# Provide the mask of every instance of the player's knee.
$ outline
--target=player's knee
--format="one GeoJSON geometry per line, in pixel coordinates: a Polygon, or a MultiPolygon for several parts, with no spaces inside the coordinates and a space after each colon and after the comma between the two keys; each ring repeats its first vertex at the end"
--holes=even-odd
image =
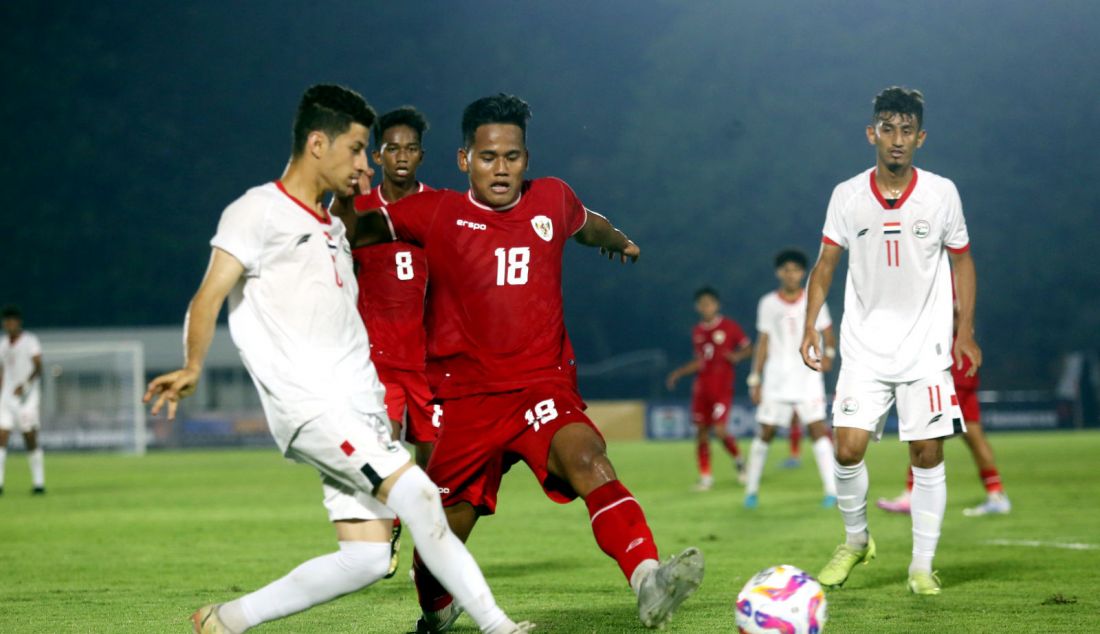
{"type": "Polygon", "coordinates": [[[853,466],[859,463],[863,458],[863,449],[847,445],[837,444],[836,449],[835,457],[838,464],[845,466],[853,466]]]}
{"type": "Polygon", "coordinates": [[[348,592],[354,591],[367,586],[384,577],[388,572],[390,560],[390,552],[387,544],[372,542],[344,541],[340,543],[340,551],[338,557],[338,563],[343,573],[343,580],[348,592]]]}

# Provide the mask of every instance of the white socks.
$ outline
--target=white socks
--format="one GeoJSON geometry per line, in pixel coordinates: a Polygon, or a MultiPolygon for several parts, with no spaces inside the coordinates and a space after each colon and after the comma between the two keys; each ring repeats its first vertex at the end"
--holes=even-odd
{"type": "Polygon", "coordinates": [[[44,488],[44,455],[42,447],[39,447],[28,453],[28,461],[31,473],[32,482],[32,486],[36,488],[44,488]]]}
{"type": "Polygon", "coordinates": [[[0,448],[0,487],[2,487],[4,483],[5,465],[6,465],[7,449],[5,448],[0,448]]]}
{"type": "Polygon", "coordinates": [[[388,571],[390,556],[390,543],[384,542],[339,541],[340,550],[305,562],[285,576],[254,592],[222,606],[219,610],[219,616],[225,625],[238,634],[256,625],[293,614],[363,588],[382,578],[388,571]]]}
{"type": "Polygon", "coordinates": [[[389,494],[387,506],[397,513],[406,529],[411,533],[421,558],[435,577],[451,593],[458,605],[464,609],[478,625],[483,632],[508,631],[504,626],[512,623],[497,604],[477,564],[464,545],[450,530],[440,499],[438,488],[419,467],[414,466],[399,477],[389,494]]]}
{"type": "Polygon", "coordinates": [[[754,437],[750,446],[746,477],[746,495],[752,495],[757,493],[763,470],[766,462],[769,449],[769,444],[758,437],[754,437]]]}
{"type": "Polygon", "coordinates": [[[834,471],[836,483],[838,506],[844,522],[848,545],[854,548],[864,548],[868,542],[866,504],[869,481],[865,463],[861,460],[858,464],[851,466],[845,466],[835,462],[834,471]]]}
{"type": "Polygon", "coordinates": [[[913,543],[912,560],[909,570],[910,574],[920,571],[931,572],[933,559],[939,538],[946,505],[947,492],[944,462],[927,469],[912,467],[914,484],[910,499],[913,543]]]}
{"type": "Polygon", "coordinates": [[[832,496],[837,496],[837,489],[834,474],[834,447],[831,439],[827,436],[822,436],[813,442],[812,449],[822,482],[825,495],[832,496]]]}

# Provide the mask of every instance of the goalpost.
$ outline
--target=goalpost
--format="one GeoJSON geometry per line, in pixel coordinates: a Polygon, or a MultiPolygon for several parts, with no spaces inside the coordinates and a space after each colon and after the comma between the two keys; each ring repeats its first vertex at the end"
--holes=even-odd
{"type": "Polygon", "coordinates": [[[44,343],[40,435],[43,445],[52,448],[113,450],[128,451],[140,455],[145,453],[147,442],[145,408],[142,402],[145,380],[144,347],[140,341],[106,341],[100,342],[44,343]]]}

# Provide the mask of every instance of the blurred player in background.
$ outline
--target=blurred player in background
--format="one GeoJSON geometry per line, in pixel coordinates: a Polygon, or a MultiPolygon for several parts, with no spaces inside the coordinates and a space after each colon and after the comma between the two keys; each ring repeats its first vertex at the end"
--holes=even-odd
{"type": "Polygon", "coordinates": [[[301,99],[293,128],[293,155],[281,179],[249,190],[224,210],[212,243],[213,251],[207,273],[189,307],[185,325],[185,368],[153,379],[144,398],[154,400],[154,415],[167,403],[169,419],[175,416],[178,400],[195,391],[223,301],[229,296],[229,331],[256,386],[272,433],[285,456],[314,467],[321,473],[325,505],[336,530],[340,550],[306,562],[266,587],[227,603],[205,606],[191,616],[195,633],[236,634],[368,586],[386,575],[390,560],[391,519],[399,515],[416,539],[425,560],[484,631],[503,634],[527,631],[529,625],[516,625],[499,609],[473,557],[448,528],[436,485],[414,464],[404,447],[391,439],[391,430],[384,418],[383,390],[370,359],[368,335],[356,310],[358,291],[344,225],[330,216],[321,203],[327,192],[349,195],[369,170],[366,154],[374,112],[358,94],[339,86],[320,85],[309,88],[301,99]]]}
{"type": "MultiPolygon", "coordinates": [[[[501,477],[516,461],[525,461],[552,500],[563,503],[579,496],[585,500],[596,542],[605,553],[616,560],[637,597],[640,621],[647,627],[661,627],[703,580],[703,557],[694,547],[662,563],[640,504],[617,477],[601,435],[587,415],[576,385],[575,361],[564,323],[561,283],[563,249],[571,239],[626,262],[638,258],[640,248],[602,216],[586,209],[567,184],[555,178],[524,179],[529,159],[525,133],[531,109],[516,96],[501,94],[476,100],[463,111],[463,145],[458,154],[459,168],[469,175],[469,192],[442,190],[415,195],[358,218],[355,244],[398,239],[424,247],[431,273],[426,314],[430,380],[446,417],[427,470],[440,487],[451,527],[465,540],[481,516],[494,514],[501,477]]],[[[423,613],[417,632],[444,632],[459,615],[450,596],[415,556],[415,579],[423,613]]],[[[537,543],[539,528],[532,526],[531,540],[537,543]]]]}
{"type": "MultiPolygon", "coordinates": [[[[405,440],[414,445],[417,465],[426,469],[439,424],[425,372],[426,346],[423,320],[426,287],[428,280],[427,262],[422,249],[412,244],[392,242],[354,249],[352,254],[356,264],[359,289],[358,308],[370,338],[371,356],[385,389],[385,401],[395,440],[400,439],[404,430],[405,440]]],[[[382,170],[381,183],[366,194],[356,197],[352,204],[361,209],[375,209],[417,193],[432,190],[417,179],[417,172],[424,155],[422,140],[429,123],[419,111],[407,106],[385,113],[374,122],[372,132],[375,148],[372,159],[382,170]]],[[[392,555],[387,579],[396,573],[402,524],[395,518],[392,539],[392,555]]]]}
{"type": "Polygon", "coordinates": [[[850,252],[841,335],[842,363],[833,410],[837,464],[835,472],[839,507],[848,537],[817,577],[824,586],[842,586],[855,566],[875,558],[875,544],[868,532],[866,505],[869,480],[863,458],[872,435],[879,440],[890,408],[897,403],[900,440],[908,443],[915,484],[911,499],[913,548],[907,588],[920,595],[940,594],[941,584],[932,567],[946,504],[947,491],[943,457],[943,439],[965,430],[949,368],[969,357],[973,365],[967,374],[974,375],[981,363],[981,352],[973,336],[976,278],[967,229],[958,192],[950,180],[912,167],[913,157],[927,136],[923,126],[923,96],[917,91],[892,86],[875,97],[871,124],[866,129],[867,140],[876,150],[876,166],[836,186],[829,204],[819,259],[809,279],[806,325],[800,350],[806,365],[822,370],[821,347],[815,325],[843,250],[850,252]],[[958,297],[957,337],[952,341],[952,272],[958,297]]]}
{"type": "MultiPolygon", "coordinates": [[[[813,452],[824,489],[823,507],[831,508],[837,504],[834,476],[833,444],[824,422],[826,413],[824,380],[822,375],[806,367],[799,352],[806,314],[806,295],[803,284],[807,268],[806,254],[796,250],[787,250],[778,254],[775,261],[776,275],[780,283],[779,289],[764,295],[758,303],[757,320],[758,337],[750,375],[747,380],[752,401],[757,407],[758,432],[751,444],[748,461],[745,506],[751,509],[757,507],[759,485],[769,448],[777,427],[788,428],[795,419],[806,424],[813,441],[813,452]]],[[[828,306],[823,303],[814,329],[823,334],[825,346],[821,372],[828,372],[837,353],[828,306]]]]}
{"type": "Polygon", "coordinates": [[[695,358],[671,372],[666,379],[666,386],[670,391],[674,389],[679,379],[697,372],[692,388],[692,418],[696,428],[697,463],[700,476],[696,489],[702,491],[710,490],[714,482],[710,461],[710,435],[712,429],[734,461],[739,483],[745,483],[744,466],[735,438],[728,433],[727,422],[732,403],[735,378],[735,365],[752,354],[751,340],[737,323],[721,314],[721,306],[717,291],[709,286],[697,290],[694,296],[696,310],[700,316],[700,322],[693,328],[692,337],[695,358]]]}
{"type": "Polygon", "coordinates": [[[34,334],[23,329],[23,316],[20,308],[8,305],[0,312],[5,336],[0,339],[0,359],[2,366],[0,373],[0,495],[3,490],[7,451],[11,431],[16,428],[22,433],[32,479],[32,494],[39,495],[45,494],[44,456],[43,450],[38,444],[38,430],[40,426],[40,412],[42,357],[40,342],[34,334]]]}
{"type": "MultiPolygon", "coordinates": [[[[963,437],[969,448],[979,472],[979,476],[986,491],[987,496],[984,502],[976,506],[964,509],[963,514],[970,517],[994,514],[1008,514],[1011,510],[1011,504],[1006,494],[995,462],[991,445],[984,434],[981,423],[980,404],[976,393],[980,382],[978,372],[968,376],[972,365],[969,358],[965,358],[962,367],[952,364],[952,375],[962,415],[966,425],[966,430],[963,437]]],[[[911,508],[910,498],[913,487],[913,473],[911,467],[907,473],[906,490],[895,499],[880,498],[877,502],[878,507],[889,512],[910,514],[911,508]]]]}

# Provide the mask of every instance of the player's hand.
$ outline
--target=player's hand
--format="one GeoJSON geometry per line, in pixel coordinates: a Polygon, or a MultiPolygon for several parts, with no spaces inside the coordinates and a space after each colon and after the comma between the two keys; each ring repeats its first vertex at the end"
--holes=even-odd
{"type": "Polygon", "coordinates": [[[158,415],[167,402],[167,416],[168,420],[174,420],[179,400],[194,393],[200,376],[200,371],[188,368],[183,368],[179,370],[158,376],[151,381],[143,398],[143,403],[148,403],[155,398],[151,411],[152,416],[158,415]]]}
{"type": "Polygon", "coordinates": [[[640,248],[633,241],[628,239],[625,247],[620,250],[611,248],[603,247],[600,248],[601,255],[607,255],[609,260],[614,260],[616,256],[619,256],[622,263],[626,263],[627,261],[636,262],[640,255],[640,248]]]}
{"type": "Polygon", "coordinates": [[[668,375],[665,383],[666,387],[670,392],[674,390],[678,381],[678,377],[674,371],[668,375]]]}
{"type": "Polygon", "coordinates": [[[760,385],[757,385],[749,388],[750,398],[754,406],[758,406],[761,401],[761,395],[762,389],[760,385]]]}
{"type": "Polygon", "coordinates": [[[821,348],[819,341],[819,333],[815,330],[807,330],[804,334],[800,348],[800,352],[804,363],[809,368],[819,372],[823,372],[821,348]]]}
{"type": "Polygon", "coordinates": [[[971,365],[965,375],[967,377],[973,377],[978,371],[982,363],[982,353],[980,348],[971,334],[959,332],[954,345],[953,354],[956,368],[961,370],[964,365],[963,360],[964,356],[970,359],[971,365]]]}

